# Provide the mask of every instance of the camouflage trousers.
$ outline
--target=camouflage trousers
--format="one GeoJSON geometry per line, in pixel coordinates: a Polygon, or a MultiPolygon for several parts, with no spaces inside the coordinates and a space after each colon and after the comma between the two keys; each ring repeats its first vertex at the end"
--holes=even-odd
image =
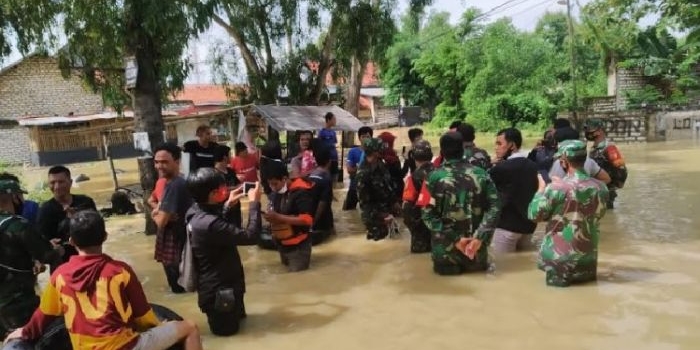
{"type": "Polygon", "coordinates": [[[421,209],[414,206],[413,203],[407,202],[403,204],[403,217],[405,226],[410,230],[411,238],[410,249],[411,253],[425,253],[431,251],[431,234],[429,229],[425,225],[422,220],[421,209]]]}
{"type": "Polygon", "coordinates": [[[579,262],[573,261],[541,261],[538,267],[546,273],[546,284],[550,286],[563,287],[567,287],[573,284],[579,284],[597,280],[597,261],[592,261],[579,262]]]}
{"type": "Polygon", "coordinates": [[[3,303],[4,305],[0,306],[0,336],[4,338],[6,334],[17,328],[23,327],[27,323],[38,306],[39,306],[40,301],[32,285],[32,288],[23,293],[18,293],[13,296],[8,303],[3,303]]]}
{"type": "Polygon", "coordinates": [[[389,233],[389,228],[384,221],[384,216],[390,213],[390,209],[384,205],[380,205],[364,203],[361,203],[360,207],[362,212],[361,215],[362,221],[367,231],[367,239],[378,241],[387,237],[389,233]]]}
{"type": "Polygon", "coordinates": [[[433,271],[439,275],[459,275],[464,273],[484,271],[488,270],[489,265],[488,258],[488,244],[482,241],[482,245],[473,260],[470,259],[461,252],[453,248],[445,254],[441,256],[436,256],[433,249],[433,271]]]}

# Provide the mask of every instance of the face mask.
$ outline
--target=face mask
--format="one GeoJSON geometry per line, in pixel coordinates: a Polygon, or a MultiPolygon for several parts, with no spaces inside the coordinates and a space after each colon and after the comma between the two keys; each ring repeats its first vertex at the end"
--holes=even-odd
{"type": "Polygon", "coordinates": [[[279,194],[284,194],[286,193],[288,189],[286,183],[281,189],[276,192],[279,194]]]}
{"type": "Polygon", "coordinates": [[[213,201],[217,203],[225,202],[228,198],[229,194],[228,188],[224,186],[223,186],[218,189],[217,189],[215,194],[213,198],[213,201]]]}
{"type": "Polygon", "coordinates": [[[596,137],[595,135],[595,131],[589,131],[585,132],[585,138],[589,141],[594,141],[596,137]]]}

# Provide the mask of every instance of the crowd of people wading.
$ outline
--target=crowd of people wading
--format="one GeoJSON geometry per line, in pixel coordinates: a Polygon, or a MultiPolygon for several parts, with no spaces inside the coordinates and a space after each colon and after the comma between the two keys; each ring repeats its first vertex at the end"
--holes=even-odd
{"type": "MultiPolygon", "coordinates": [[[[397,235],[399,218],[411,233],[410,253],[430,253],[434,273],[442,276],[489,270],[489,248],[498,254],[539,248],[538,268],[544,271],[547,285],[563,287],[596,279],[599,223],[625,184],[627,172],[622,155],[614,144],[606,139],[602,120],[588,119],[584,126],[585,139],[593,143],[590,149],[567,120],[558,119],[528,155],[521,150],[523,138],[519,129],[506,128],[495,134],[493,154],[474,144],[475,128],[465,122],[454,122],[435,147],[423,138],[423,131],[417,127],[407,131],[412,147],[400,155],[393,149],[396,136],[387,131],[375,136],[372,128],[366,126],[357,130],[360,145],[349,150],[344,166],[351,180],[341,210],[357,210],[358,204],[368,241],[378,241],[397,235]],[[546,222],[544,238],[536,244],[533,236],[538,222],[546,222]]],[[[229,147],[215,142],[210,127],[202,124],[196,131],[197,139],[180,146],[166,143],[154,148],[154,159],[159,178],[149,202],[157,228],[154,257],[161,264],[172,294],[197,292],[199,308],[206,316],[211,333],[222,337],[238,333],[240,321],[246,317],[244,270],[237,246],[260,244],[269,234],[271,246],[279,252],[280,261],[291,273],[310,269],[313,246],[334,235],[333,187],[341,176],[335,116],[329,112],[319,130],[297,130],[296,151],[284,158],[279,136],[272,133],[258,145],[252,138],[229,147]],[[182,177],[180,163],[183,152],[189,154],[189,176],[182,177]],[[241,198],[248,198],[248,219],[245,224],[241,212],[241,198]],[[263,194],[267,197],[265,208],[260,204],[263,194]]],[[[48,183],[54,198],[40,204],[25,199],[17,176],[0,173],[0,332],[7,335],[6,345],[29,344],[45,336],[55,320],[63,318],[74,349],[166,349],[179,343],[186,349],[202,349],[199,331],[191,320],[160,322],[150,305],[132,266],[113,259],[101,250],[107,237],[104,220],[90,197],[71,193],[72,177],[69,168],[54,165],[48,172],[48,183]],[[35,293],[37,277],[48,265],[52,274],[40,298],[35,293]]]]}

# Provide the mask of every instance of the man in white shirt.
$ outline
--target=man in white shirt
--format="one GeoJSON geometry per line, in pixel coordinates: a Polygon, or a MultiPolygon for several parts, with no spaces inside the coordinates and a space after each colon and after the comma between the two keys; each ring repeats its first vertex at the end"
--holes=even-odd
{"type": "MultiPolygon", "coordinates": [[[[589,175],[607,184],[610,183],[611,179],[608,173],[604,170],[593,160],[591,158],[587,157],[584,164],[584,171],[589,175]]],[[[563,128],[556,129],[554,137],[558,144],[567,140],[580,140],[579,134],[576,130],[570,127],[565,127],[563,128]]],[[[550,179],[558,178],[560,179],[566,176],[566,173],[561,166],[560,162],[555,160],[549,173],[550,179]]]]}

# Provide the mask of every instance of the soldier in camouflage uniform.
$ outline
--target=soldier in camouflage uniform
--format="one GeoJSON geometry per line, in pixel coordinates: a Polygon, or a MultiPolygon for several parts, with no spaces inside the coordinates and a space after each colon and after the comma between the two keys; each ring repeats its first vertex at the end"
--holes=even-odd
{"type": "MultiPolygon", "coordinates": [[[[465,123],[461,123],[457,125],[455,130],[462,136],[464,152],[463,155],[463,159],[472,165],[480,168],[486,170],[490,169],[492,165],[491,159],[487,151],[476,146],[474,142],[475,136],[475,129],[471,124],[465,123]]],[[[444,159],[442,155],[439,155],[433,162],[434,167],[438,167],[444,163],[444,159]]]]}
{"type": "Polygon", "coordinates": [[[541,177],[539,188],[528,208],[528,217],[534,221],[547,221],[546,232],[540,249],[538,267],[546,272],[546,285],[565,287],[575,283],[580,283],[596,280],[599,233],[599,222],[606,212],[605,204],[608,198],[608,191],[604,183],[589,176],[583,169],[586,156],[586,146],[584,142],[577,140],[561,142],[555,155],[567,173],[566,177],[546,185],[541,177]]]}
{"type": "Polygon", "coordinates": [[[587,120],[584,126],[585,136],[587,140],[595,142],[588,156],[595,161],[598,165],[610,175],[611,180],[608,185],[609,197],[607,204],[608,209],[614,209],[614,201],[617,196],[617,189],[623,188],[628,174],[623,157],[614,143],[607,140],[603,126],[603,120],[593,118],[587,120]]]}
{"type": "Polygon", "coordinates": [[[440,151],[446,162],[429,174],[427,185],[431,198],[429,203],[423,210],[423,221],[432,233],[432,256],[434,272],[441,275],[454,275],[472,271],[484,271],[488,269],[488,249],[499,214],[500,206],[496,187],[484,169],[471,165],[463,159],[463,146],[461,133],[449,132],[440,138],[440,151]]]}
{"type": "Polygon", "coordinates": [[[13,198],[17,195],[24,193],[17,182],[9,180],[0,180],[0,336],[4,337],[7,332],[23,326],[27,323],[35,310],[39,305],[39,297],[35,294],[36,274],[38,270],[34,260],[44,263],[57,262],[63,253],[61,245],[53,249],[51,243],[34,230],[28,221],[15,212],[13,198]]]}
{"type": "Polygon", "coordinates": [[[463,136],[464,159],[473,165],[482,169],[487,170],[491,168],[492,164],[491,159],[487,151],[476,146],[474,142],[475,138],[475,129],[471,124],[463,123],[458,126],[457,131],[463,136]]]}
{"type": "Polygon", "coordinates": [[[398,205],[395,184],[380,155],[384,145],[383,140],[376,138],[372,138],[363,140],[363,146],[365,153],[364,161],[359,167],[357,174],[357,191],[361,212],[362,220],[368,232],[367,239],[371,239],[377,241],[385,238],[389,232],[389,225],[393,219],[393,215],[398,205]]]}
{"type": "Polygon", "coordinates": [[[423,253],[431,251],[431,234],[429,229],[425,225],[422,220],[422,209],[425,205],[425,201],[429,200],[425,194],[421,193],[428,176],[434,168],[431,162],[433,155],[431,146],[429,142],[425,140],[420,140],[415,142],[412,151],[412,156],[416,163],[416,167],[406,179],[406,183],[403,198],[404,202],[403,207],[403,215],[404,223],[411,233],[411,240],[410,251],[413,253],[423,253]]]}

